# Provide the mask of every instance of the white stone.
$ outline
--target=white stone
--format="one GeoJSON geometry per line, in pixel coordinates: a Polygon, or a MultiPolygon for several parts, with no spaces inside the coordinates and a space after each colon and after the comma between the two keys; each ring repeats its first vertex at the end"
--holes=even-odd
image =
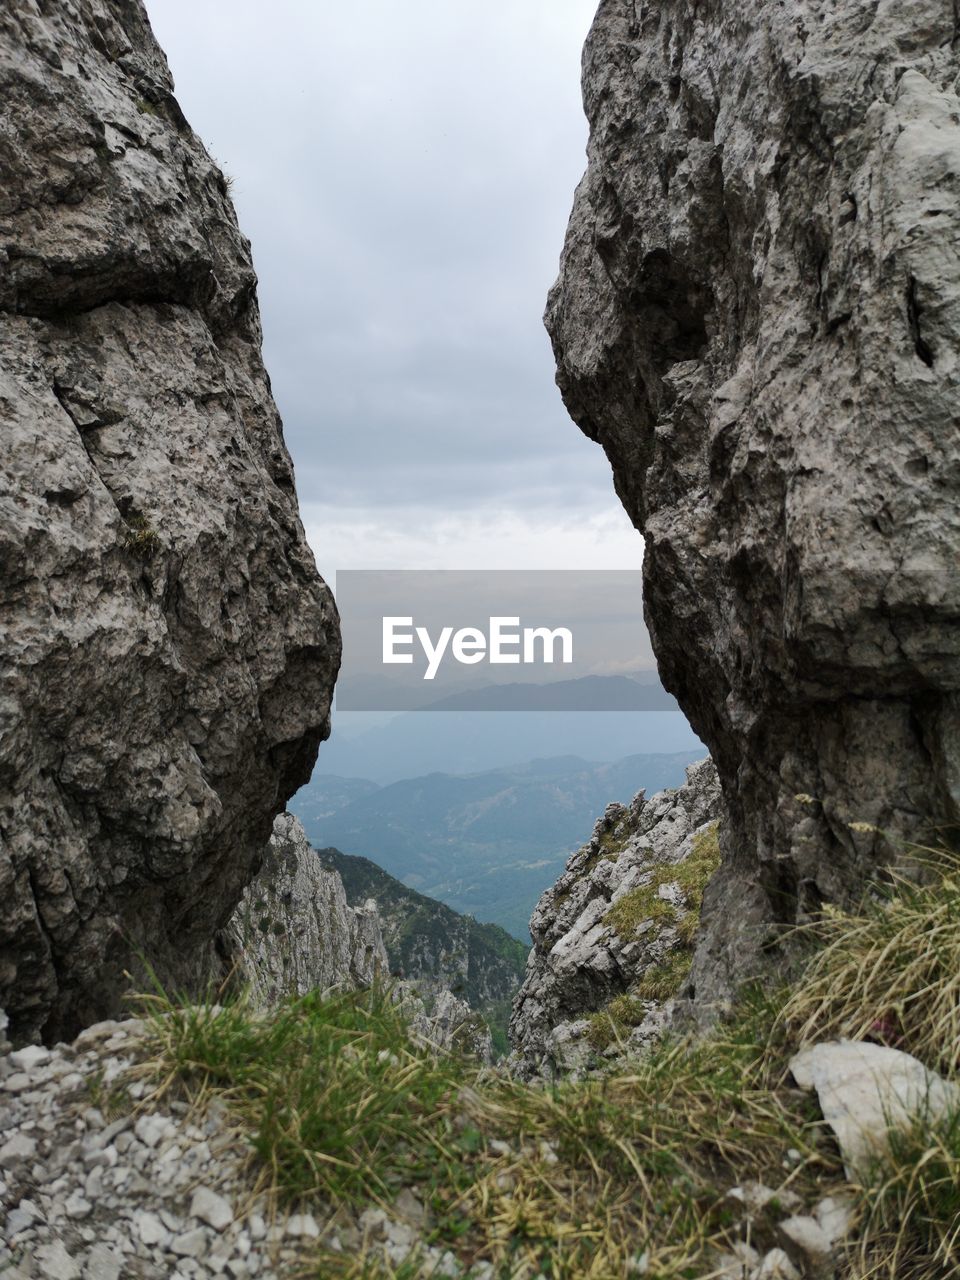
{"type": "Polygon", "coordinates": [[[813,1214],[832,1245],[846,1238],[852,1230],[854,1215],[853,1200],[849,1197],[836,1197],[830,1196],[821,1200],[814,1209],[813,1214]]]}
{"type": "Polygon", "coordinates": [[[287,1220],[285,1233],[289,1237],[295,1237],[318,1238],[320,1233],[319,1228],[313,1216],[309,1214],[294,1214],[287,1220]]]}
{"type": "Polygon", "coordinates": [[[801,1275],[788,1256],[782,1249],[777,1248],[768,1252],[764,1257],[758,1269],[750,1280],[802,1280],[801,1275]]]}
{"type": "Polygon", "coordinates": [[[170,1245],[171,1251],[181,1257],[198,1258],[208,1251],[210,1243],[209,1235],[205,1228],[199,1227],[174,1238],[170,1245]]]}
{"type": "Polygon", "coordinates": [[[816,1270],[829,1260],[832,1252],[832,1244],[829,1238],[815,1218],[805,1215],[795,1215],[781,1222],[778,1227],[778,1232],[788,1247],[803,1254],[811,1269],[816,1270]]]}
{"type": "Polygon", "coordinates": [[[135,1122],[134,1131],[138,1140],[153,1149],[170,1132],[171,1124],[168,1118],[156,1115],[143,1115],[135,1122]]]}
{"type": "Polygon", "coordinates": [[[224,1230],[233,1220],[234,1215],[230,1203],[223,1197],[208,1187],[198,1187],[194,1193],[190,1208],[190,1216],[198,1218],[218,1231],[224,1230]]]}
{"type": "Polygon", "coordinates": [[[0,1149],[0,1168],[11,1169],[23,1163],[34,1159],[37,1152],[37,1144],[35,1140],[23,1134],[16,1134],[8,1140],[0,1149]]]}
{"type": "Polygon", "coordinates": [[[816,1090],[823,1115],[836,1136],[849,1178],[860,1174],[885,1153],[890,1128],[906,1128],[918,1120],[934,1121],[960,1106],[960,1089],[923,1066],[917,1059],[896,1049],[868,1043],[843,1040],[823,1043],[801,1051],[791,1060],[790,1069],[800,1088],[816,1090]]]}
{"type": "Polygon", "coordinates": [[[80,1269],[61,1241],[57,1240],[50,1244],[39,1247],[35,1253],[35,1260],[39,1263],[44,1280],[80,1280],[81,1274],[80,1269]]]}
{"type": "Polygon", "coordinates": [[[169,1233],[159,1218],[155,1213],[145,1211],[137,1214],[135,1218],[135,1226],[140,1239],[144,1244],[150,1246],[157,1245],[169,1240],[169,1233]]]}
{"type": "Polygon", "coordinates": [[[105,1244],[97,1244],[90,1251],[85,1261],[83,1273],[84,1280],[121,1280],[122,1258],[105,1244]]]}
{"type": "Polygon", "coordinates": [[[18,1069],[25,1072],[29,1072],[48,1063],[51,1058],[51,1051],[42,1045],[32,1044],[9,1054],[9,1061],[18,1069]]]}
{"type": "Polygon", "coordinates": [[[82,1220],[88,1217],[92,1211],[92,1204],[76,1191],[67,1198],[65,1205],[65,1212],[67,1217],[74,1220],[82,1220]]]}

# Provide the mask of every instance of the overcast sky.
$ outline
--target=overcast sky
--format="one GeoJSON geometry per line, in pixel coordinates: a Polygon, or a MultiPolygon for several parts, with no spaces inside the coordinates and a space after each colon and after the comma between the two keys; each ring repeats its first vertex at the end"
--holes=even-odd
{"type": "Polygon", "coordinates": [[[615,497],[607,461],[568,419],[553,381],[553,360],[541,320],[547,289],[554,278],[574,188],[583,170],[586,133],[579,93],[580,52],[597,0],[366,0],[350,5],[287,0],[146,0],[154,27],[171,63],[180,103],[195,129],[230,177],[242,227],[252,241],[264,321],[266,358],[294,462],[308,536],[325,576],[343,568],[636,568],[643,549],[615,497]]]}

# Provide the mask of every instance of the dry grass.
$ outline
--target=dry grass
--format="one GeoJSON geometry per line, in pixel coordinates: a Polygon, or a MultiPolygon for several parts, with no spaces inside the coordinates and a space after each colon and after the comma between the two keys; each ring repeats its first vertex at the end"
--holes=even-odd
{"type": "Polygon", "coordinates": [[[818,947],[802,979],[785,1005],[781,1019],[798,1042],[841,1036],[876,1041],[906,1050],[946,1075],[955,1073],[960,1059],[960,865],[924,850],[929,881],[923,885],[895,873],[890,884],[876,891],[855,914],[828,908],[811,932],[818,947]]]}
{"type": "MultiPolygon", "coordinates": [[[[785,1064],[800,1041],[841,1034],[893,1040],[946,1073],[955,1075],[960,1049],[957,1003],[960,978],[960,889],[954,869],[945,869],[938,883],[921,887],[900,880],[858,914],[829,913],[820,924],[823,949],[812,955],[807,974],[787,996],[747,995],[734,1017],[705,1041],[663,1045],[622,1074],[547,1087],[526,1085],[461,1058],[429,1056],[411,1044],[399,1013],[382,992],[294,1001],[266,1018],[257,1018],[241,1005],[197,1009],[161,1001],[153,1016],[158,1069],[196,1095],[219,1095],[248,1139],[253,1176],[266,1180],[281,1205],[306,1202],[320,1215],[332,1205],[354,1216],[371,1204],[388,1208],[403,1188],[413,1188],[429,1212],[424,1244],[453,1252],[467,1275],[474,1262],[489,1262],[497,1280],[619,1280],[637,1272],[662,1280],[706,1280],[720,1251],[745,1228],[724,1198],[730,1187],[752,1180],[797,1192],[808,1209],[825,1195],[845,1191],[858,1199],[859,1234],[837,1263],[837,1280],[945,1280],[960,1276],[960,1115],[890,1137],[890,1156],[856,1187],[846,1187],[835,1142],[821,1123],[815,1099],[792,1088],[785,1064]]],[[[427,1273],[415,1258],[392,1270],[366,1242],[356,1249],[319,1251],[310,1274],[323,1278],[416,1280],[427,1273]]],[[[751,1242],[760,1250],[774,1245],[780,1212],[776,1203],[749,1225],[751,1242]]]]}

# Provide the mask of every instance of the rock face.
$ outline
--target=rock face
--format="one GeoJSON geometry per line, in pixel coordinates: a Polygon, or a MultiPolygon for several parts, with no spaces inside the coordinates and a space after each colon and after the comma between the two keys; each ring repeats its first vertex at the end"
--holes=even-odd
{"type": "Polygon", "coordinates": [[[856,821],[915,839],[960,817],[960,615],[957,400],[960,389],[960,117],[957,9],[945,0],[744,0],[739,4],[603,0],[585,49],[583,88],[590,129],[589,168],[578,190],[556,285],[546,310],[563,396],[574,419],[611,460],[618,494],[645,540],[646,609],[661,675],[716,760],[727,808],[723,869],[708,894],[695,974],[699,999],[720,999],[753,966],[765,937],[821,902],[853,899],[891,848],[877,832],[848,826],[856,821]]]}
{"type": "Polygon", "coordinates": [[[703,888],[718,863],[716,827],[721,811],[720,787],[711,760],[689,766],[685,786],[646,798],[641,791],[629,807],[610,805],[588,843],[572,856],[561,879],[541,897],[529,926],[534,942],[524,983],[514,1004],[510,1030],[514,1048],[513,1065],[522,1075],[551,1074],[582,1068],[606,1050],[614,1054],[640,1046],[663,1027],[667,1003],[684,987],[690,966],[691,949],[703,888]]]}
{"type": "Polygon", "coordinates": [[[329,700],[339,661],[338,619],[302,534],[291,466],[260,354],[261,336],[249,246],[238,229],[226,181],[182,116],[140,0],[76,0],[55,6],[8,0],[0,12],[0,170],[0,420],[4,440],[0,468],[0,991],[16,1038],[62,1037],[117,1008],[125,967],[142,951],[164,979],[188,987],[215,931],[230,915],[288,796],[307,779],[328,723],[329,700]]]}
{"type": "Polygon", "coordinates": [[[359,906],[349,907],[340,874],[324,867],[309,845],[299,820],[287,813],[277,816],[261,869],[248,886],[219,942],[235,980],[249,991],[256,1005],[267,1010],[287,996],[301,996],[314,989],[366,987],[387,974],[388,962],[376,903],[370,900],[359,906]]]}

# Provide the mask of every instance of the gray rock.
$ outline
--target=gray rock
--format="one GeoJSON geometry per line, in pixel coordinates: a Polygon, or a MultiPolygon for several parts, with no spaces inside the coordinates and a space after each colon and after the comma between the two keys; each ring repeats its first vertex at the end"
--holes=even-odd
{"type": "Polygon", "coordinates": [[[842,1040],[820,1044],[801,1051],[790,1061],[790,1070],[801,1089],[815,1089],[825,1119],[837,1137],[849,1179],[868,1170],[871,1163],[885,1154],[890,1130],[908,1128],[918,1121],[933,1122],[960,1109],[960,1087],[939,1077],[910,1055],[882,1045],[842,1040]]]}
{"type": "Polygon", "coordinates": [[[764,966],[763,944],[823,902],[854,903],[879,864],[895,855],[898,841],[956,827],[960,813],[960,585],[956,494],[960,443],[955,427],[960,373],[960,114],[955,11],[943,0],[866,4],[858,0],[739,0],[735,5],[604,0],[583,52],[583,91],[590,132],[587,173],[578,190],[546,319],[556,353],[558,382],[571,416],[608,454],[620,500],[644,538],[645,608],[661,676],[715,759],[725,796],[724,867],[708,893],[693,979],[704,1016],[744,977],[764,966]]]}
{"type": "Polygon", "coordinates": [[[375,903],[361,909],[350,908],[339,872],[325,868],[309,845],[300,821],[287,812],[277,817],[260,871],[245,891],[220,940],[238,985],[248,990],[256,1007],[270,1008],[285,996],[306,994],[309,990],[371,985],[378,974],[387,972],[387,959],[375,903]]]}
{"type": "MultiPolygon", "coordinates": [[[[581,1071],[590,1057],[590,1046],[583,1038],[585,1016],[603,1010],[614,997],[628,993],[648,974],[687,946],[675,926],[683,911],[683,894],[672,896],[679,909],[640,927],[635,938],[626,938],[606,919],[613,906],[627,895],[660,880],[662,900],[677,886],[668,878],[671,869],[688,861],[698,837],[705,835],[722,814],[719,786],[713,764],[708,759],[688,768],[685,785],[647,798],[642,791],[629,806],[611,805],[596,826],[590,841],[571,857],[561,878],[541,897],[529,922],[533,944],[524,981],[514,1003],[510,1029],[514,1052],[511,1065],[521,1074],[581,1071]]],[[[656,1001],[644,1001],[645,1018],[629,1036],[634,1051],[661,1032],[665,1020],[656,1001]]]]}
{"type": "Polygon", "coordinates": [[[0,1149],[0,1168],[7,1169],[13,1169],[34,1159],[37,1152],[37,1142],[32,1138],[24,1134],[17,1134],[7,1140],[0,1149]]]}
{"type": "Polygon", "coordinates": [[[224,1230],[233,1220],[234,1215],[231,1205],[224,1197],[205,1187],[199,1187],[194,1192],[190,1208],[190,1216],[199,1219],[218,1231],[224,1230]]]}
{"type": "Polygon", "coordinates": [[[210,944],[256,868],[279,806],[309,777],[319,743],[328,731],[330,695],[340,656],[333,599],[319,578],[300,523],[292,470],[261,358],[261,333],[249,247],[237,226],[225,179],[184,119],[141,0],[116,5],[103,0],[39,7],[31,0],[7,0],[0,9],[0,85],[7,141],[0,209],[0,429],[0,590],[5,602],[0,634],[0,828],[0,1002],[11,1017],[13,1037],[55,1039],[116,1010],[141,951],[170,986],[195,988],[217,963],[210,944]]]}
{"type": "Polygon", "coordinates": [[[58,1240],[42,1246],[36,1250],[35,1259],[40,1267],[45,1280],[81,1280],[81,1273],[77,1264],[62,1242],[58,1240]]]}
{"type": "Polygon", "coordinates": [[[185,1258],[199,1258],[208,1251],[211,1242],[207,1228],[199,1227],[175,1237],[171,1242],[170,1249],[173,1254],[185,1258]]]}
{"type": "Polygon", "coordinates": [[[122,1258],[106,1245],[98,1244],[91,1249],[85,1261],[83,1273],[84,1280],[119,1280],[122,1272],[122,1258]]]}

